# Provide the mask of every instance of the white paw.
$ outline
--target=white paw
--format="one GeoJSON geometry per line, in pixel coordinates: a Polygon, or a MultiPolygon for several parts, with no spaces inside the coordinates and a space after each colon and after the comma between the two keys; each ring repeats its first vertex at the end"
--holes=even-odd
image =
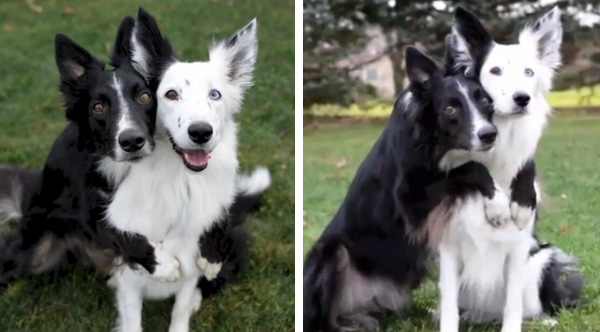
{"type": "Polygon", "coordinates": [[[495,227],[501,227],[507,224],[511,219],[511,215],[510,204],[508,199],[506,195],[502,192],[496,191],[493,199],[489,199],[485,198],[484,203],[484,207],[486,218],[489,224],[495,227]]]}
{"type": "Polygon", "coordinates": [[[110,275],[112,276],[106,282],[108,287],[112,289],[116,289],[117,287],[117,279],[114,275],[110,275]]]}
{"type": "Polygon", "coordinates": [[[196,291],[194,293],[192,301],[192,305],[191,309],[193,313],[197,313],[200,309],[201,308],[202,296],[199,290],[197,288],[196,291]]]}
{"type": "Polygon", "coordinates": [[[541,324],[546,327],[553,327],[558,325],[558,321],[556,319],[548,317],[541,319],[541,324]]]}
{"type": "Polygon", "coordinates": [[[535,214],[535,210],[528,207],[521,206],[515,202],[512,202],[510,206],[511,214],[511,218],[516,225],[518,229],[522,230],[528,226],[533,219],[535,214]]]}
{"type": "Polygon", "coordinates": [[[150,274],[151,277],[158,280],[162,282],[174,282],[178,280],[181,276],[180,268],[180,264],[178,260],[172,255],[166,251],[161,248],[160,244],[156,243],[152,243],[155,249],[154,254],[155,254],[156,264],[155,268],[154,273],[150,274]]]}
{"type": "Polygon", "coordinates": [[[197,260],[197,264],[200,269],[203,273],[206,279],[210,281],[216,278],[221,269],[222,265],[221,263],[211,263],[203,257],[200,255],[197,260]]]}

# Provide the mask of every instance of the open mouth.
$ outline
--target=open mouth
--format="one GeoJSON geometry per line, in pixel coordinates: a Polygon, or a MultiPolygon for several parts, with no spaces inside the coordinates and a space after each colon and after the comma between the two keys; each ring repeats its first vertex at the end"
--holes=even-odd
{"type": "Polygon", "coordinates": [[[199,172],[204,170],[207,166],[210,158],[210,152],[206,150],[202,149],[191,149],[189,150],[183,149],[176,144],[173,139],[170,135],[168,135],[174,151],[182,157],[184,165],[190,170],[195,172],[199,172]]]}

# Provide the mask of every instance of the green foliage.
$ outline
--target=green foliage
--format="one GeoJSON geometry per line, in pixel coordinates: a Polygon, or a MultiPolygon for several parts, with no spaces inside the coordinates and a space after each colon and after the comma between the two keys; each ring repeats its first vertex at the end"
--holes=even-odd
{"type": "MultiPolygon", "coordinates": [[[[57,87],[58,76],[54,60],[54,35],[58,32],[66,33],[102,59],[107,59],[120,20],[126,15],[135,15],[140,4],[153,14],[183,60],[206,59],[208,46],[215,38],[226,38],[254,17],[258,17],[259,54],[254,87],[249,90],[238,119],[241,125],[240,157],[243,170],[249,170],[260,164],[268,166],[272,174],[274,184],[267,192],[260,210],[249,218],[247,225],[251,238],[251,263],[239,280],[221,294],[203,302],[201,311],[192,318],[192,331],[293,331],[294,327],[294,104],[294,26],[294,3],[286,1],[202,1],[186,0],[129,2],[120,0],[84,1],[51,0],[47,1],[12,1],[0,3],[0,89],[0,163],[12,163],[38,168],[42,165],[53,141],[66,124],[57,87]]],[[[19,281],[0,296],[0,332],[35,332],[109,331],[116,320],[113,292],[107,288],[102,276],[91,271],[79,269],[58,278],[43,277],[19,281]]],[[[172,300],[146,304],[144,312],[144,331],[166,331],[169,323],[172,300]]]]}
{"type": "MultiPolygon", "coordinates": [[[[600,117],[558,117],[552,119],[541,143],[536,160],[542,182],[548,197],[543,208],[538,229],[541,238],[556,245],[579,260],[584,277],[583,304],[579,309],[562,311],[557,318],[559,326],[547,327],[540,320],[525,322],[524,332],[597,332],[600,319],[600,259],[598,255],[598,239],[600,235],[598,220],[600,213],[600,173],[597,166],[600,162],[597,145],[598,133],[600,129],[600,117]]],[[[311,130],[304,133],[304,214],[303,253],[307,251],[337,210],[342,200],[358,166],[382,130],[382,123],[363,123],[351,125],[325,125],[316,130],[311,130]]],[[[382,331],[433,332],[440,330],[432,321],[428,309],[436,308],[437,290],[433,276],[416,292],[414,301],[410,309],[399,317],[386,317],[382,325],[382,331]]],[[[464,324],[460,331],[483,332],[499,331],[500,327],[496,325],[473,326],[464,324]]]]}

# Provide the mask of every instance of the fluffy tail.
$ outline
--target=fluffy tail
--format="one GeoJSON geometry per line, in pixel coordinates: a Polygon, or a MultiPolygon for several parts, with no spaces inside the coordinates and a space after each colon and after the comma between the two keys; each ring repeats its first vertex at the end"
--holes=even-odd
{"type": "Polygon", "coordinates": [[[544,312],[554,316],[560,308],[572,308],[578,306],[580,302],[580,296],[583,283],[583,278],[578,268],[578,264],[574,258],[566,254],[559,249],[549,244],[544,244],[538,252],[533,255],[530,259],[535,259],[539,254],[539,257],[547,257],[545,260],[543,273],[539,291],[540,299],[544,312]]]}
{"type": "Polygon", "coordinates": [[[237,176],[236,181],[237,195],[233,204],[229,212],[230,218],[229,223],[233,228],[243,223],[246,219],[248,213],[253,211],[258,207],[264,192],[271,184],[271,180],[269,172],[266,167],[258,167],[250,174],[241,174],[237,176]]]}
{"type": "Polygon", "coordinates": [[[17,221],[22,217],[23,209],[28,203],[40,174],[40,172],[14,166],[4,165],[0,165],[0,228],[7,223],[17,221]]]}
{"type": "Polygon", "coordinates": [[[229,218],[226,224],[225,238],[222,245],[219,246],[223,257],[221,269],[216,278],[210,281],[203,277],[199,280],[198,286],[201,290],[204,299],[218,292],[228,283],[234,280],[245,267],[247,265],[249,257],[249,251],[248,238],[246,232],[238,226],[244,223],[247,218],[248,213],[257,208],[264,192],[270,185],[271,181],[269,173],[267,169],[263,167],[259,167],[249,175],[245,174],[239,174],[236,180],[237,195],[233,204],[229,212],[229,218]]]}

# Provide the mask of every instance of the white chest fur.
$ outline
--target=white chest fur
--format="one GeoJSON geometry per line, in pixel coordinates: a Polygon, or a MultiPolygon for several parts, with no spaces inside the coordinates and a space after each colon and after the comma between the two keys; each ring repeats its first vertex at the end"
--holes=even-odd
{"type": "Polygon", "coordinates": [[[183,277],[197,277],[199,273],[195,260],[198,254],[198,242],[200,235],[222,216],[232,203],[235,195],[235,177],[238,165],[235,149],[225,144],[220,145],[212,152],[208,167],[200,173],[189,171],[184,165],[180,156],[176,155],[168,142],[158,141],[154,153],[141,161],[132,165],[115,192],[113,200],[107,210],[107,221],[119,230],[138,233],[147,237],[149,241],[162,242],[162,248],[173,255],[179,260],[183,277]]]}

